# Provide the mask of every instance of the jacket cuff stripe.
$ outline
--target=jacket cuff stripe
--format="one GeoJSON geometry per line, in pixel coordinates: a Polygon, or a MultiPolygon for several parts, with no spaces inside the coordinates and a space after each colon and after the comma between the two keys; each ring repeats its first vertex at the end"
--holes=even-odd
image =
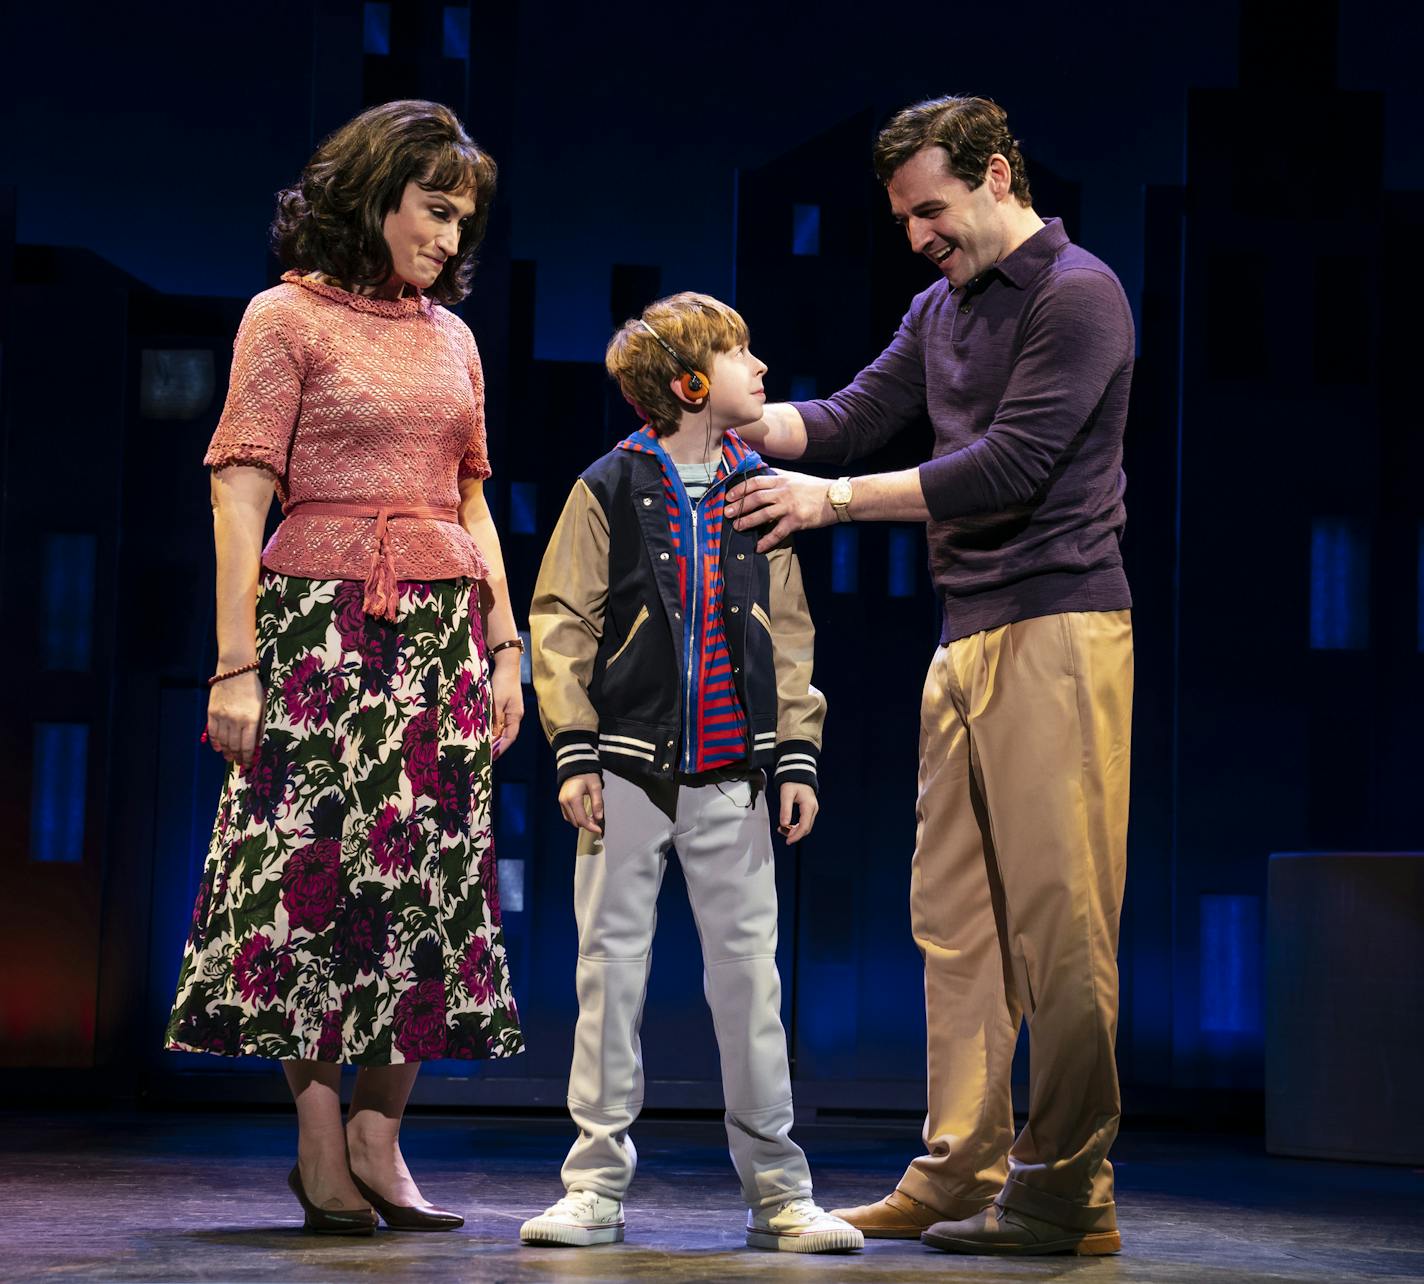
{"type": "Polygon", "coordinates": [[[773,784],[777,787],[789,783],[806,785],[819,794],[819,780],[813,769],[796,766],[787,766],[777,769],[772,778],[773,784]]]}
{"type": "Polygon", "coordinates": [[[601,774],[601,766],[592,731],[575,730],[557,733],[553,741],[555,763],[556,785],[560,786],[571,776],[586,774],[601,774]]]}
{"type": "Polygon", "coordinates": [[[600,742],[600,750],[602,754],[626,756],[646,761],[650,763],[655,762],[653,754],[630,748],[600,742]]]}
{"type": "Polygon", "coordinates": [[[808,784],[814,789],[819,790],[818,769],[818,749],[814,742],[803,740],[786,740],[779,747],[773,779],[779,782],[795,782],[808,784]]]}
{"type": "Polygon", "coordinates": [[[621,736],[609,734],[599,734],[598,743],[602,746],[614,744],[619,744],[652,751],[655,747],[653,742],[633,737],[621,736]]]}

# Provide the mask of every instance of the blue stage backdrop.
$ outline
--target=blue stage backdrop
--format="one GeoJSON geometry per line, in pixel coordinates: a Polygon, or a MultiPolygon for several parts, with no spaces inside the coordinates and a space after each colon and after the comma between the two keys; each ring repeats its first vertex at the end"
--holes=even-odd
{"type": "MultiPolygon", "coordinates": [[[[19,17],[16,52],[59,46],[66,62],[23,56],[6,76],[23,110],[0,195],[5,460],[0,661],[11,678],[1,736],[0,1058],[11,1067],[96,1069],[134,1091],[202,1099],[277,1091],[264,1066],[161,1052],[160,1044],[222,766],[197,744],[213,660],[211,539],[202,456],[224,398],[232,339],[246,299],[276,279],[264,239],[274,190],[292,181],[317,139],[366,104],[400,96],[436,97],[457,108],[501,165],[501,189],[467,317],[488,373],[493,497],[517,604],[526,605],[545,539],[579,470],[636,424],[600,367],[610,327],[664,291],[704,288],[744,311],[774,399],[833,392],[881,349],[930,270],[906,250],[868,165],[875,128],[895,106],[950,89],[995,95],[1024,139],[1038,208],[1119,271],[1140,327],[1128,445],[1127,558],[1137,636],[1134,784],[1119,1049],[1129,1108],[1158,1109],[1200,1090],[1262,1090],[1268,859],[1272,851],[1419,847],[1417,722],[1424,679],[1424,454],[1412,392],[1423,177],[1404,17],[1383,4],[1309,6],[1284,33],[1261,0],[1089,11],[1034,3],[1021,12],[1008,52],[997,12],[958,12],[948,48],[897,22],[757,7],[755,26],[698,29],[704,75],[666,66],[667,26],[584,6],[267,2],[167,19],[142,7],[56,6],[19,17]],[[691,89],[670,103],[674,69],[691,89]]],[[[829,697],[822,817],[812,838],[778,856],[784,1008],[801,1104],[827,1112],[919,1109],[925,1056],[921,976],[907,921],[920,683],[938,634],[921,527],[889,524],[810,533],[798,544],[818,630],[817,680],[829,697]]],[[[533,720],[497,769],[496,835],[512,974],[531,1050],[510,1063],[432,1066],[420,1091],[432,1102],[556,1107],[562,1102],[574,1016],[573,833],[558,816],[550,755],[533,720]]],[[[665,886],[645,1028],[651,1106],[713,1108],[721,1100],[694,928],[675,866],[665,886]]],[[[906,467],[929,451],[922,425],[858,467],[906,467]]]]}

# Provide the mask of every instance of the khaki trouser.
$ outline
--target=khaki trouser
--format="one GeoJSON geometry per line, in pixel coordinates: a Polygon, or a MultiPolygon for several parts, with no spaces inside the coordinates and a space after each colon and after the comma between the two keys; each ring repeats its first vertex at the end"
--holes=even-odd
{"type": "Polygon", "coordinates": [[[636,1167],[636,1151],[628,1132],[644,1102],[640,1031],[656,918],[656,903],[670,847],[677,849],[703,951],[705,995],[712,1014],[719,1049],[730,1154],[749,1207],[769,1207],[812,1193],[806,1155],[788,1135],[794,1118],[786,1041],[780,1018],[781,989],[776,963],[777,903],[767,797],[746,778],[709,784],[669,786],[661,808],[640,786],[605,772],[603,790],[605,821],[602,839],[581,830],[575,872],[575,912],[580,936],[576,978],[579,1009],[567,1107],[580,1130],[560,1173],[566,1187],[623,1200],[636,1167]]]}
{"type": "Polygon", "coordinates": [[[1121,1113],[1114,1049],[1118,1009],[1117,942],[1125,873],[1133,655],[1130,611],[1060,614],[1022,621],[955,641],[937,649],[924,686],[916,843],[911,886],[912,930],[925,961],[928,1058],[928,1111],[923,1134],[928,1153],[912,1162],[899,1187],[949,1217],[967,1217],[995,1200],[1065,1226],[1095,1230],[1115,1227],[1112,1168],[1107,1157],[1121,1113]],[[1014,1138],[1009,1073],[1021,1021],[1027,1018],[1030,1041],[1029,1114],[1024,1130],[1014,1138]]]}

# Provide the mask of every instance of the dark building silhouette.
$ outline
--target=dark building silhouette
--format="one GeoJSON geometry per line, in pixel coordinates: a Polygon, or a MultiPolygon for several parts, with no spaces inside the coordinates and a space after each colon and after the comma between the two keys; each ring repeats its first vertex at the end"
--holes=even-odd
{"type": "MultiPolygon", "coordinates": [[[[1311,846],[1363,851],[1419,845],[1417,724],[1424,684],[1424,440],[1412,391],[1423,196],[1384,188],[1382,98],[1334,88],[1334,6],[1308,5],[1287,28],[1253,2],[1242,13],[1241,88],[1191,94],[1183,186],[1148,190],[1140,346],[1127,444],[1129,522],[1124,550],[1136,600],[1137,673],[1132,834],[1121,956],[1123,999],[1119,1054],[1130,1112],[1187,1114],[1209,1099],[1257,1112],[1263,1080],[1268,855],[1311,846]]],[[[163,295],[83,250],[15,244],[15,193],[0,190],[0,326],[5,477],[0,524],[0,663],[16,680],[0,731],[0,871],[0,1041],[4,1064],[102,1078],[103,1091],[200,1100],[283,1097],[268,1067],[158,1050],[223,764],[197,743],[212,664],[213,569],[202,455],[223,403],[232,340],[246,300],[163,295]]],[[[798,543],[818,632],[817,680],[829,696],[822,817],[810,839],[778,859],[783,997],[799,1101],[806,1109],[918,1111],[923,1105],[923,984],[907,914],[920,682],[939,628],[918,524],[870,524],[807,534],[798,543]]],[[[878,353],[932,271],[907,250],[869,165],[875,128],[895,104],[879,102],[738,178],[735,291],[776,399],[831,393],[878,353]]],[[[478,337],[486,371],[495,512],[517,613],[525,613],[545,541],[577,472],[638,424],[597,363],[534,359],[536,264],[513,259],[509,207],[497,205],[465,315],[478,337]]],[[[512,1062],[428,1067],[416,1099],[455,1105],[562,1106],[574,1021],[573,833],[560,817],[530,687],[524,734],[496,771],[495,823],[511,970],[531,1050],[512,1062]]],[[[295,158],[364,105],[396,96],[437,97],[460,109],[509,175],[516,142],[514,63],[491,57],[470,74],[470,49],[512,47],[515,9],[317,1],[299,55],[310,62],[310,118],[292,121],[282,147],[295,158]]],[[[649,1106],[713,1110],[720,1102],[715,1043],[699,992],[699,943],[675,863],[669,867],[646,1017],[649,1106]]],[[[664,291],[659,268],[627,262],[609,280],[609,328],[664,291]]],[[[1079,231],[1080,189],[1028,157],[1037,210],[1079,231]]],[[[854,471],[910,467],[929,453],[928,425],[916,426],[854,471]]]]}

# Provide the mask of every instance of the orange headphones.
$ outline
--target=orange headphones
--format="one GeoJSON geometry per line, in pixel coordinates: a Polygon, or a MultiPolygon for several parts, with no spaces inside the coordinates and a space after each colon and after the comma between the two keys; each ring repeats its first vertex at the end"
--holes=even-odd
{"type": "Polygon", "coordinates": [[[686,399],[694,403],[700,403],[710,395],[710,378],[703,372],[698,370],[683,357],[660,335],[644,320],[640,318],[639,323],[673,359],[684,372],[678,379],[678,385],[686,399]]]}

